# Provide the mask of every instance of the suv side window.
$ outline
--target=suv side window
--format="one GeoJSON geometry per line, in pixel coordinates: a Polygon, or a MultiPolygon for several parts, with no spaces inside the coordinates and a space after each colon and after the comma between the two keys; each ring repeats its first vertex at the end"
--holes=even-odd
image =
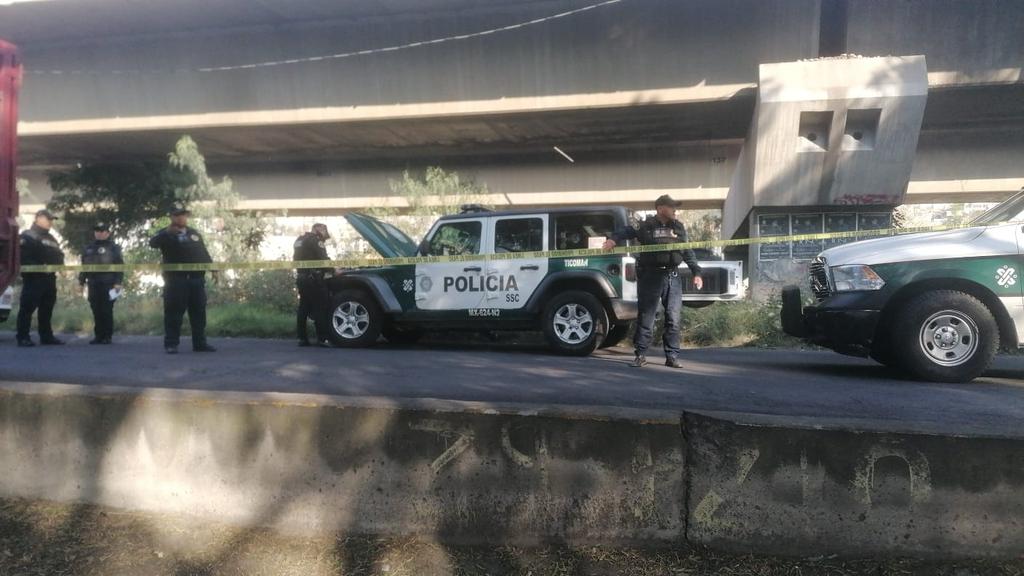
{"type": "Polygon", "coordinates": [[[507,218],[498,220],[495,224],[495,238],[494,243],[495,253],[513,253],[539,251],[543,250],[544,238],[544,224],[542,218],[534,217],[527,218],[507,218]]]}
{"type": "Polygon", "coordinates": [[[428,256],[454,256],[480,253],[482,233],[482,223],[478,221],[465,221],[463,222],[451,222],[440,225],[430,240],[427,253],[428,256]]]}
{"type": "Polygon", "coordinates": [[[610,237],[615,228],[615,220],[613,214],[603,213],[593,214],[564,214],[555,216],[554,220],[555,242],[555,250],[587,249],[589,237],[610,237]]]}

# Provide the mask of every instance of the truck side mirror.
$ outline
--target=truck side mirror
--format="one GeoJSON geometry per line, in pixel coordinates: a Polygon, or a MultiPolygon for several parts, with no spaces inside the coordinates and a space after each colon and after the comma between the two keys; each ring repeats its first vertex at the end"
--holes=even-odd
{"type": "Polygon", "coordinates": [[[423,256],[427,256],[429,253],[429,249],[430,245],[428,239],[423,239],[420,243],[418,249],[418,255],[423,256]]]}

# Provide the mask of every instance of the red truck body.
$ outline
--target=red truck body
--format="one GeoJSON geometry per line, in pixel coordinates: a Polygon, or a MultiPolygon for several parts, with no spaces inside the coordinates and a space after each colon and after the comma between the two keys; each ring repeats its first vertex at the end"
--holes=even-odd
{"type": "Polygon", "coordinates": [[[21,82],[22,72],[19,54],[15,46],[0,39],[0,293],[13,283],[18,272],[19,258],[18,226],[19,198],[15,183],[17,115],[18,109],[18,92],[21,82]]]}

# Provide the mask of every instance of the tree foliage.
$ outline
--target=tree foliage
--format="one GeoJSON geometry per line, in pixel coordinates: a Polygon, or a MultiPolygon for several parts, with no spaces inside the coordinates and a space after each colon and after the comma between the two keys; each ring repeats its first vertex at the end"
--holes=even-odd
{"type": "Polygon", "coordinates": [[[427,231],[438,216],[457,213],[464,204],[478,204],[489,208],[486,203],[488,192],[486,185],[465,179],[454,171],[447,171],[440,167],[427,167],[422,176],[415,175],[406,169],[400,180],[390,180],[389,185],[393,196],[403,199],[407,207],[378,207],[367,211],[370,215],[381,219],[399,223],[399,227],[414,238],[421,238],[427,231]]]}
{"type": "Polygon", "coordinates": [[[238,261],[247,259],[259,253],[259,248],[267,235],[268,220],[257,213],[244,213],[236,210],[241,197],[234,188],[232,180],[226,176],[218,181],[209,176],[205,159],[190,136],[184,136],[176,143],[175,150],[169,156],[169,162],[172,169],[184,171],[192,177],[188,184],[175,189],[175,197],[178,204],[189,207],[193,214],[195,226],[203,232],[214,259],[225,261],[238,261]]]}
{"type": "Polygon", "coordinates": [[[175,201],[175,190],[188,185],[194,177],[186,171],[157,162],[85,164],[64,171],[50,172],[47,177],[54,194],[48,205],[49,209],[61,213],[60,230],[72,251],[78,253],[91,238],[91,228],[98,220],[109,223],[115,236],[129,250],[144,245],[150,229],[149,223],[165,215],[175,201]]]}
{"type": "Polygon", "coordinates": [[[235,209],[240,199],[229,177],[216,181],[208,174],[205,160],[195,142],[188,136],[183,136],[169,155],[168,162],[106,163],[84,164],[67,170],[48,173],[49,184],[54,194],[47,207],[63,215],[58,224],[70,250],[77,254],[92,237],[91,230],[95,222],[102,221],[110,224],[115,238],[126,248],[126,257],[130,260],[152,260],[154,256],[147,247],[149,236],[158,228],[168,224],[167,214],[172,206],[186,205],[195,215],[192,225],[203,231],[209,248],[216,259],[244,259],[257,251],[266,234],[266,220],[258,215],[238,213],[235,209]]]}

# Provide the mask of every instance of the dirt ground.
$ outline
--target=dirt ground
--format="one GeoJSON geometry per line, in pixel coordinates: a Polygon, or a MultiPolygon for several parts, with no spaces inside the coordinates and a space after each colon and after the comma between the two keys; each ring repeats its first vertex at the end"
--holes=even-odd
{"type": "Polygon", "coordinates": [[[1024,576],[1024,559],[941,563],[910,559],[847,559],[816,557],[798,559],[748,555],[730,555],[706,549],[690,548],[675,550],[631,548],[548,546],[542,548],[455,546],[422,539],[404,538],[340,537],[309,538],[286,535],[266,529],[244,529],[208,524],[198,525],[186,518],[130,513],[107,508],[34,501],[0,500],[0,576],[58,575],[115,576],[301,575],[306,576],[482,576],[487,575],[548,576],[591,575],[595,576],[718,575],[736,576],[897,575],[946,576],[1024,576]]]}

